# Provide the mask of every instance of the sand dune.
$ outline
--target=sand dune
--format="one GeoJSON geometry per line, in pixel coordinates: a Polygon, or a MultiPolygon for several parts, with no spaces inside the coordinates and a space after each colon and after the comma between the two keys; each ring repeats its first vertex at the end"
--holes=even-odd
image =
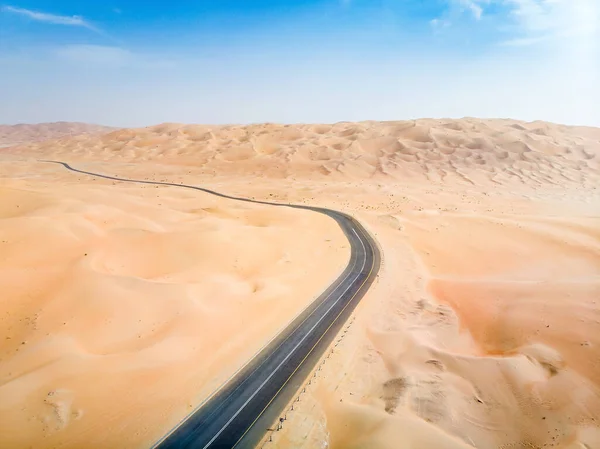
{"type": "Polygon", "coordinates": [[[454,340],[446,335],[439,341],[426,317],[431,312],[426,309],[413,329],[375,335],[371,338],[384,357],[391,375],[406,382],[407,386],[398,401],[409,403],[423,418],[436,422],[447,431],[459,435],[477,447],[573,447],[576,443],[598,448],[599,440],[583,441],[580,434],[585,428],[598,426],[596,420],[600,414],[600,359],[597,352],[600,332],[600,312],[597,306],[600,284],[600,219],[565,220],[513,217],[491,219],[480,216],[429,217],[405,223],[405,233],[431,275],[427,287],[436,303],[447,304],[456,313],[460,326],[454,340]],[[468,343],[460,338],[461,333],[470,336],[468,343]],[[437,401],[426,406],[436,396],[437,401]]]}
{"type": "Polygon", "coordinates": [[[106,133],[116,128],[97,125],[93,125],[84,123],[62,122],[56,122],[54,123],[28,124],[6,125],[0,125],[0,148],[5,147],[65,137],[69,137],[84,134],[106,133]]]}
{"type": "Polygon", "coordinates": [[[0,358],[0,447],[141,447],[160,437],[248,359],[332,281],[341,271],[349,258],[346,243],[335,222],[317,214],[289,209],[276,209],[221,200],[206,194],[166,188],[103,185],[90,181],[75,185],[73,176],[65,172],[61,181],[41,178],[34,181],[4,179],[0,188],[0,280],[2,299],[0,358]]]}
{"type": "Polygon", "coordinates": [[[362,302],[352,322],[292,410],[288,409],[283,431],[273,432],[261,447],[404,448],[600,448],[600,130],[547,123],[471,119],[295,125],[209,126],[173,124],[58,139],[11,147],[0,152],[2,182],[0,283],[7,295],[0,321],[10,332],[1,352],[0,420],[12,433],[0,429],[0,445],[48,447],[60,443],[65,447],[145,447],[209,392],[336,274],[348,257],[343,238],[331,223],[311,214],[225,202],[205,195],[164,188],[141,188],[62,172],[60,167],[35,163],[35,158],[60,159],[91,170],[123,176],[195,184],[246,197],[328,206],[355,215],[375,235],[383,250],[383,268],[375,285],[362,302]],[[113,425],[110,435],[97,430],[113,425]]]}
{"type": "Polygon", "coordinates": [[[197,167],[203,174],[256,175],[284,178],[343,180],[354,179],[447,182],[471,185],[516,183],[537,186],[546,184],[591,186],[598,181],[600,144],[600,129],[570,127],[542,122],[525,123],[508,120],[465,120],[421,120],[402,122],[339,123],[334,125],[289,125],[211,126],[166,124],[140,129],[117,130],[108,134],[31,144],[14,150],[18,153],[36,155],[49,153],[75,160],[84,160],[89,157],[107,161],[148,161],[197,167]]]}

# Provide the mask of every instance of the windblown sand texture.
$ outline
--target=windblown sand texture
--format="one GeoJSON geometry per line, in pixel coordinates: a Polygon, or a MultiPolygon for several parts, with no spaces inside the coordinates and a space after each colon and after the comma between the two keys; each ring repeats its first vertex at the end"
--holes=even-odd
{"type": "Polygon", "coordinates": [[[400,448],[564,448],[600,449],[600,129],[506,120],[467,119],[296,125],[208,126],[166,124],[147,128],[29,143],[1,150],[2,184],[0,279],[3,293],[0,325],[11,338],[0,342],[0,447],[146,447],[172,426],[338,275],[349,255],[345,240],[331,220],[306,212],[232,203],[198,193],[93,180],[34,160],[59,159],[89,170],[129,177],[195,184],[246,197],[326,206],[355,215],[376,237],[385,259],[378,279],[355,313],[355,319],[283,425],[263,447],[400,448]]]}

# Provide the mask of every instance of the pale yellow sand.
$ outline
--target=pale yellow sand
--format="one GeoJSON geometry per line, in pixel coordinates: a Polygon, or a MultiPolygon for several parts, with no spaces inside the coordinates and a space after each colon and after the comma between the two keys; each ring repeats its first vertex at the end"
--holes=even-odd
{"type": "Polygon", "coordinates": [[[0,148],[25,143],[35,142],[59,138],[86,134],[105,133],[115,129],[110,127],[86,124],[84,123],[58,122],[54,123],[48,123],[32,125],[28,124],[8,125],[0,125],[0,148]]]}
{"type": "Polygon", "coordinates": [[[332,220],[314,213],[236,203],[200,193],[178,189],[103,184],[88,178],[75,184],[76,177],[55,165],[28,164],[29,173],[48,173],[34,180],[12,180],[10,163],[3,167],[4,177],[0,185],[0,281],[2,296],[0,319],[0,447],[135,447],[153,442],[203,400],[340,274],[350,255],[343,234],[332,220]]]}
{"type": "MultiPolygon", "coordinates": [[[[342,237],[318,218],[279,212],[271,210],[230,214],[241,207],[190,194],[161,192],[160,202],[148,206],[150,190],[86,179],[26,161],[41,157],[63,159],[90,169],[125,176],[195,183],[243,196],[328,206],[354,214],[375,234],[385,257],[379,278],[356,312],[356,319],[288,415],[283,428],[263,447],[404,448],[600,448],[600,130],[535,122],[465,119],[280,126],[270,125],[216,127],[171,124],[30,144],[4,150],[2,158],[11,160],[2,173],[27,191],[49,191],[59,210],[75,220],[91,220],[75,205],[83,201],[87,208],[107,207],[120,209],[119,219],[139,230],[151,225],[173,232],[197,232],[212,244],[216,230],[222,239],[239,231],[279,254],[296,250],[288,271],[272,268],[278,265],[235,237],[222,257],[240,254],[253,270],[267,270],[272,284],[300,285],[310,277],[315,279],[292,299],[296,311],[333,277],[347,256],[342,237]],[[256,217],[268,217],[267,228],[281,231],[280,241],[266,238],[251,225],[256,217]],[[183,220],[191,201],[212,203],[205,215],[183,220]],[[315,256],[298,237],[322,243],[323,256],[315,256]],[[79,194],[69,188],[78,178],[86,184],[79,194]],[[132,214],[131,200],[145,212],[132,214]],[[59,201],[54,198],[61,191],[69,193],[59,201]],[[270,222],[284,220],[284,230],[270,222]]],[[[113,407],[80,384],[90,412],[77,414],[82,407],[58,385],[39,394],[37,405],[60,417],[65,405],[42,404],[47,400],[70,405],[69,425],[42,440],[73,447],[78,438],[91,438],[99,447],[128,437],[131,444],[150,441],[148,428],[167,426],[182,409],[181,399],[192,402],[207,394],[213,374],[170,366],[178,353],[195,354],[184,364],[188,369],[204,357],[213,357],[215,367],[239,365],[248,353],[240,341],[220,360],[212,342],[198,341],[189,324],[172,319],[170,332],[184,332],[186,344],[166,358],[135,346],[120,355],[121,365],[99,360],[67,372],[71,383],[88,382],[90,369],[164,362],[160,376],[116,378],[110,388],[131,401],[128,407],[113,407]],[[122,422],[107,435],[97,423],[122,422]],[[171,404],[158,412],[146,405],[171,404]]],[[[117,235],[103,224],[104,208],[92,215],[104,238],[89,241],[101,263],[92,264],[80,256],[70,268],[93,272],[97,293],[111,286],[106,277],[117,275],[143,282],[172,273],[168,288],[182,288],[199,298],[223,289],[237,290],[241,275],[219,259],[219,275],[210,270],[212,263],[191,270],[176,256],[161,263],[147,262],[156,251],[183,244],[175,234],[163,239],[138,234],[117,235]],[[124,247],[145,248],[134,259],[124,247]],[[204,282],[191,282],[199,272],[206,274],[204,282]]],[[[51,247],[89,230],[89,224],[70,225],[69,232],[36,225],[16,226],[38,248],[47,242],[49,255],[34,255],[40,274],[21,283],[14,273],[1,282],[26,295],[29,289],[56,290],[44,287],[47,261],[59,252],[51,247]]],[[[87,354],[120,346],[96,320],[80,312],[66,312],[68,325],[77,316],[88,325],[68,354],[87,354]]],[[[36,420],[35,408],[13,389],[14,403],[2,414],[25,430],[36,420]]],[[[162,304],[165,294],[140,287],[127,311],[145,310],[143,304],[162,304]]],[[[256,303],[240,304],[219,302],[217,311],[238,319],[257,312],[256,303]]],[[[261,317],[262,335],[247,340],[257,343],[285,321],[279,316],[261,317]]],[[[84,281],[72,273],[60,286],[74,296],[84,281]]],[[[116,299],[106,303],[106,313],[117,314],[124,305],[116,299]]],[[[60,314],[76,305],[60,301],[53,313],[60,314]]],[[[28,300],[16,299],[31,317],[35,312],[28,300]]],[[[163,304],[160,317],[179,309],[163,304]]],[[[162,335],[151,344],[171,346],[162,335]]],[[[65,251],[57,260],[76,260],[65,251]]],[[[26,268],[33,261],[16,258],[26,268]]],[[[53,376],[40,373],[41,384],[53,376]]],[[[210,322],[220,329],[223,318],[210,322]]],[[[125,321],[113,324],[122,332],[125,321]]],[[[280,298],[266,301],[273,308],[280,298]]],[[[103,374],[95,382],[107,382],[103,374]]]]}
{"type": "Polygon", "coordinates": [[[343,180],[368,179],[386,181],[443,181],[449,184],[488,185],[574,185],[597,187],[587,175],[594,172],[597,179],[600,162],[597,155],[600,150],[600,130],[591,128],[577,128],[538,122],[527,124],[506,120],[487,120],[465,119],[460,121],[438,120],[424,120],[401,122],[378,122],[344,123],[333,125],[292,125],[212,126],[165,124],[141,129],[125,129],[98,136],[81,136],[31,144],[13,151],[25,155],[53,155],[74,160],[136,161],[149,161],[194,167],[204,174],[247,176],[253,174],[275,178],[343,180]]]}

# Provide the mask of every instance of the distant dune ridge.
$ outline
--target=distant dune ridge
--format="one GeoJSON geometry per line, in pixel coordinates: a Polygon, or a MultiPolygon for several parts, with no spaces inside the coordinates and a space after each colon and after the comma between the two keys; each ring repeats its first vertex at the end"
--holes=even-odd
{"type": "Polygon", "coordinates": [[[74,160],[89,158],[116,162],[147,161],[196,166],[206,173],[305,178],[327,178],[332,180],[377,179],[448,181],[474,184],[512,182],[529,184],[559,183],[588,183],[591,175],[595,180],[600,170],[600,129],[559,125],[543,122],[524,123],[512,120],[484,120],[468,118],[459,120],[441,120],[425,119],[412,121],[343,123],[328,125],[284,125],[266,124],[242,126],[216,126],[165,124],[137,129],[122,129],[103,134],[83,135],[24,145],[13,150],[22,154],[39,155],[47,152],[74,160]]]}
{"type": "Polygon", "coordinates": [[[348,243],[333,221],[310,212],[239,203],[173,187],[137,186],[68,172],[61,166],[36,162],[40,159],[62,160],[87,170],[130,178],[192,184],[243,197],[325,206],[354,215],[377,238],[384,260],[377,280],[358,307],[351,322],[293,406],[288,408],[283,429],[268,436],[263,448],[400,449],[502,449],[515,448],[600,449],[600,129],[535,122],[467,118],[329,124],[221,126],[166,124],[137,129],[109,129],[78,124],[36,125],[11,131],[14,145],[0,150],[0,328],[5,330],[0,341],[0,447],[148,447],[195,407],[339,274],[348,259],[348,243]]]}
{"type": "Polygon", "coordinates": [[[0,125],[0,147],[5,147],[22,144],[78,135],[84,134],[105,133],[117,128],[104,126],[83,123],[65,122],[55,122],[53,123],[30,124],[0,125]]]}

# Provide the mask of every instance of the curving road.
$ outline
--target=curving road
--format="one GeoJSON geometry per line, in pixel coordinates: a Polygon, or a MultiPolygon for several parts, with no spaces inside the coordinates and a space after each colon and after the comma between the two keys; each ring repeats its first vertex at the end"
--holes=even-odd
{"type": "Polygon", "coordinates": [[[347,237],[351,246],[351,255],[349,263],[341,275],[308,307],[207,401],[183,420],[152,447],[158,449],[190,448],[209,449],[253,448],[262,439],[266,431],[279,417],[281,412],[302,386],[318,361],[374,280],[380,266],[380,253],[374,240],[359,222],[350,216],[330,209],[253,200],[223,194],[200,187],[173,183],[126,179],[80,170],[60,161],[41,161],[59,164],[72,171],[89,175],[118,181],[170,186],[198,190],[228,199],[259,204],[308,210],[327,215],[336,221],[347,237]]]}

